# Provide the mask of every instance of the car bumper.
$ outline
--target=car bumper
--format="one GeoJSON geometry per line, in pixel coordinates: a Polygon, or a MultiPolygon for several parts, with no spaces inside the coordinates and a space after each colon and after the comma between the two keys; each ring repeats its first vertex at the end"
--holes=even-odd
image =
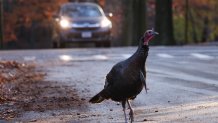
{"type": "Polygon", "coordinates": [[[107,28],[81,28],[79,29],[75,29],[61,30],[60,33],[61,42],[69,42],[67,43],[74,42],[93,42],[106,41],[110,41],[111,39],[111,35],[110,37],[111,31],[111,30],[107,28]],[[85,34],[87,35],[84,35],[85,34]]]}

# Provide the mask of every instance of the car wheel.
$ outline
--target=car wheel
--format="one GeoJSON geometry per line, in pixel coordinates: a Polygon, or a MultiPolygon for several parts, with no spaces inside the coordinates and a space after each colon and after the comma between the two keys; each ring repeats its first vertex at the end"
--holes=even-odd
{"type": "Polygon", "coordinates": [[[66,44],[62,42],[61,44],[60,42],[60,48],[65,48],[66,46],[66,44]]]}
{"type": "Polygon", "coordinates": [[[106,41],[104,42],[97,42],[95,43],[96,47],[111,47],[111,42],[110,41],[106,41]]]}
{"type": "Polygon", "coordinates": [[[111,42],[109,41],[105,42],[103,44],[104,47],[111,47],[111,42]]]}
{"type": "Polygon", "coordinates": [[[95,45],[97,47],[101,47],[102,46],[101,42],[96,42],[95,45]]]}
{"type": "Polygon", "coordinates": [[[52,45],[53,48],[58,48],[58,43],[57,42],[53,42],[52,45]]]}

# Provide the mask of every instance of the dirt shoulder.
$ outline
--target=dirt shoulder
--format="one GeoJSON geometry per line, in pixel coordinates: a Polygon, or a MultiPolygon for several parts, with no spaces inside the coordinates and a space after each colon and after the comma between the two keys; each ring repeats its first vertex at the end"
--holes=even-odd
{"type": "Polygon", "coordinates": [[[45,81],[44,78],[46,75],[46,73],[39,69],[38,69],[36,64],[30,63],[19,63],[15,61],[4,61],[0,63],[0,120],[12,120],[22,115],[23,112],[30,111],[43,112],[48,110],[65,109],[71,107],[80,106],[84,101],[79,98],[76,90],[69,86],[65,86],[58,84],[58,82],[45,81]]]}

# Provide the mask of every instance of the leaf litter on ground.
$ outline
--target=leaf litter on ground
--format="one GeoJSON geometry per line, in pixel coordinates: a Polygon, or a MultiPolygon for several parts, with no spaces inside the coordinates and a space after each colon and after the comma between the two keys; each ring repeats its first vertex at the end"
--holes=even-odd
{"type": "Polygon", "coordinates": [[[76,91],[72,86],[61,85],[57,82],[53,82],[44,80],[46,73],[39,69],[37,69],[37,65],[32,63],[20,63],[16,61],[0,61],[0,119],[7,120],[13,119],[19,117],[22,113],[26,111],[30,111],[43,112],[49,110],[54,110],[78,106],[85,102],[85,100],[81,100],[76,91]]]}

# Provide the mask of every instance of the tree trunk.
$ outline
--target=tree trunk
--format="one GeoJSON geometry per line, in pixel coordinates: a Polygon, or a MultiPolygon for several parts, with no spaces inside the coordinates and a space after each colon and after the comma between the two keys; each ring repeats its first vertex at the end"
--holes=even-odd
{"type": "Polygon", "coordinates": [[[142,35],[146,29],[146,0],[123,0],[123,4],[125,4],[124,14],[123,32],[123,44],[126,45],[136,45],[138,44],[138,40],[142,35]]]}
{"type": "Polygon", "coordinates": [[[3,47],[4,37],[3,38],[4,34],[4,33],[3,29],[4,27],[3,20],[4,22],[3,17],[3,0],[0,0],[0,49],[4,48],[3,47]]]}
{"type": "Polygon", "coordinates": [[[132,40],[133,40],[132,44],[135,45],[139,44],[138,43],[138,39],[142,36],[146,29],[146,13],[145,0],[134,0],[133,5],[133,28],[132,32],[133,36],[132,40]]]}
{"type": "Polygon", "coordinates": [[[122,1],[124,5],[123,14],[124,14],[123,17],[123,21],[122,25],[123,23],[122,28],[123,26],[122,33],[122,44],[125,45],[130,45],[132,41],[132,36],[131,31],[133,26],[132,25],[133,21],[133,17],[132,14],[133,16],[132,3],[134,1],[130,0],[122,0],[122,1]]]}
{"type": "Polygon", "coordinates": [[[173,32],[173,28],[172,11],[172,0],[156,0],[156,7],[155,24],[155,29],[158,33],[159,31],[159,35],[155,37],[155,40],[153,42],[154,45],[174,45],[176,44],[174,38],[173,32]]]}

